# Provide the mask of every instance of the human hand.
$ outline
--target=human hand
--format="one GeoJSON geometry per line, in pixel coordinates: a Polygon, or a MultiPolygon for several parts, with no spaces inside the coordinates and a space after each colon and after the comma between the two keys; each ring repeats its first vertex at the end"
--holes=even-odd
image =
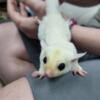
{"type": "MultiPolygon", "coordinates": [[[[38,21],[39,19],[37,18],[39,17],[41,19],[45,13],[45,0],[29,0],[34,2],[28,2],[27,0],[23,0],[27,2],[21,3],[19,4],[19,8],[17,3],[16,0],[8,0],[7,5],[7,7],[8,13],[10,17],[16,24],[19,29],[25,33],[28,37],[33,38],[37,36],[36,33],[37,33],[38,21]],[[25,3],[26,4],[30,7],[31,7],[32,10],[35,11],[35,12],[38,17],[37,17],[31,16],[33,17],[28,17],[26,12],[25,5],[26,7],[25,3]]],[[[61,4],[63,0],[60,0],[60,2],[61,4]]]]}
{"type": "MultiPolygon", "coordinates": [[[[38,24],[38,20],[39,20],[37,16],[33,17],[35,16],[29,17],[27,15],[26,8],[25,10],[26,5],[22,3],[21,2],[18,8],[16,0],[8,0],[7,5],[7,7],[8,13],[10,17],[16,24],[19,29],[25,33],[28,37],[32,38],[36,37],[36,35],[38,24]]],[[[39,14],[40,16],[40,13],[39,14]]]]}

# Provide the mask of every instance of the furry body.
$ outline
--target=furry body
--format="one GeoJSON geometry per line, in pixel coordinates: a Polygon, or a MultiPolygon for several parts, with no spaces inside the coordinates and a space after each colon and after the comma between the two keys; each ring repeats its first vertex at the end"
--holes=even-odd
{"type": "Polygon", "coordinates": [[[58,0],[46,0],[46,15],[40,23],[39,28],[38,35],[41,45],[40,63],[40,68],[38,72],[34,74],[36,74],[42,76],[55,77],[62,75],[70,71],[74,71],[72,72],[77,73],[83,76],[87,73],[82,69],[78,63],[78,58],[79,58],[85,54],[77,54],[77,51],[74,45],[71,41],[71,33],[69,27],[69,21],[65,21],[61,14],[59,10],[59,4],[58,0]]]}
{"type": "MultiPolygon", "coordinates": [[[[72,71],[76,74],[77,73],[82,76],[84,76],[86,73],[81,67],[78,63],[78,58],[82,57],[85,54],[77,54],[77,51],[74,45],[71,41],[71,33],[69,27],[69,20],[67,21],[65,21],[61,14],[60,10],[59,9],[59,1],[57,0],[46,0],[46,17],[45,15],[42,21],[41,21],[39,25],[38,36],[39,39],[41,44],[40,63],[40,67],[39,71],[34,72],[33,75],[34,76],[38,76],[42,77],[46,76],[50,78],[59,76],[64,74],[70,71],[72,71]]],[[[31,2],[33,1],[22,0],[22,2],[31,2]]]]}

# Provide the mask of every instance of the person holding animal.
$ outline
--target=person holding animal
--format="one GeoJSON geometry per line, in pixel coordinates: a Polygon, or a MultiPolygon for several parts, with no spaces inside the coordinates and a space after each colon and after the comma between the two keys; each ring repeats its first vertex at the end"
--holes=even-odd
{"type": "MultiPolygon", "coordinates": [[[[49,100],[53,99],[53,100],[57,99],[58,100],[67,99],[71,98],[70,99],[76,98],[80,100],[84,99],[88,100],[89,98],[92,99],[97,99],[99,100],[99,89],[98,84],[100,80],[99,77],[99,72],[100,70],[99,65],[100,65],[99,61],[91,61],[89,62],[80,63],[85,69],[88,73],[88,75],[87,76],[83,78],[78,76],[74,77],[70,73],[63,76],[59,78],[57,78],[53,80],[49,80],[46,78],[42,80],[39,80],[35,79],[30,75],[27,76],[27,78],[22,78],[13,82],[0,90],[0,94],[1,100],[16,100],[19,95],[20,98],[18,99],[24,100],[22,99],[27,100],[27,99],[32,100],[40,100],[45,99],[49,100]],[[94,67],[93,63],[99,64],[94,67]],[[32,89],[31,91],[30,86],[30,84],[32,89]],[[20,91],[17,89],[20,88],[20,91]],[[57,87],[59,88],[54,88],[57,87]]],[[[34,70],[33,69],[31,66],[33,66],[27,53],[24,45],[19,34],[17,29],[14,25],[13,23],[9,22],[8,23],[4,23],[0,26],[2,30],[0,30],[1,31],[0,33],[4,33],[3,32],[6,34],[1,34],[1,44],[5,42],[6,46],[4,44],[0,46],[7,48],[5,47],[12,46],[8,49],[2,49],[6,51],[1,52],[2,56],[1,55],[1,59],[3,62],[1,63],[2,65],[3,66],[5,60],[6,61],[12,65],[11,69],[12,72],[15,72],[13,69],[17,70],[15,76],[15,73],[11,73],[8,72],[8,76],[7,75],[6,76],[7,72],[4,75],[4,71],[10,71],[6,69],[0,70],[1,75],[0,75],[2,78],[3,79],[7,80],[4,82],[9,82],[16,79],[17,78],[25,75],[25,74],[30,72],[34,70]],[[3,37],[5,37],[8,33],[9,39],[8,36],[5,40],[3,37]],[[9,62],[9,61],[14,62],[18,62],[14,64],[9,62]],[[3,28],[4,26],[6,30],[4,32],[3,28]],[[6,60],[8,59],[6,58],[11,58],[10,60],[6,60]],[[10,40],[10,42],[8,43],[6,42],[10,40]],[[6,56],[2,54],[7,54],[6,56]],[[14,43],[14,45],[12,44],[9,43],[14,43]],[[4,76],[5,75],[4,79],[2,76],[4,76]],[[30,64],[30,68],[29,66],[28,64],[30,64]],[[24,54],[24,55],[22,54],[23,52],[24,54]],[[12,50],[13,52],[10,51],[12,50]],[[23,72],[24,74],[21,73],[23,72]],[[12,29],[13,27],[13,31],[12,29]]],[[[78,25],[74,25],[71,30],[72,34],[72,41],[81,49],[89,52],[94,54],[98,56],[100,55],[100,48],[99,44],[100,40],[99,37],[100,29],[94,28],[90,28],[78,25]],[[90,36],[91,33],[91,38],[90,36]]],[[[26,13],[25,12],[24,6],[25,5],[21,4],[21,13],[19,14],[16,10],[15,8],[11,9],[9,8],[11,12],[9,13],[11,13],[13,9],[13,15],[12,18],[14,18],[13,16],[16,15],[16,17],[17,18],[13,19],[17,25],[27,36],[31,37],[29,33],[31,33],[32,30],[30,29],[35,29],[37,26],[37,17],[35,17],[32,19],[32,17],[27,17],[26,13]],[[34,22],[35,28],[27,27],[33,25],[33,21],[34,22]],[[25,29],[27,29],[27,33],[25,33],[25,29]],[[31,20],[33,20],[34,18],[34,21],[31,20]],[[28,23],[29,21],[29,25],[28,23]]],[[[46,8],[43,6],[45,5],[44,1],[39,2],[42,6],[42,8],[46,8]]],[[[13,7],[17,4],[13,2],[12,4],[14,5],[13,7]]],[[[41,9],[42,14],[44,14],[44,10],[42,11],[41,9]]],[[[10,0],[9,0],[9,4],[11,4],[10,0]]],[[[33,36],[35,37],[36,35],[34,34],[33,36]]],[[[40,7],[39,5],[37,8],[40,7]]],[[[7,66],[5,64],[6,67],[7,69],[7,66]]],[[[8,67],[9,69],[10,64],[8,67]]],[[[3,68],[2,66],[0,69],[3,68]]]]}

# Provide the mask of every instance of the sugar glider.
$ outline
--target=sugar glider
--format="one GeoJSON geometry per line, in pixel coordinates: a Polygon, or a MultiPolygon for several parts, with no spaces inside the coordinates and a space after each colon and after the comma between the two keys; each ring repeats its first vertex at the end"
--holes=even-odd
{"type": "Polygon", "coordinates": [[[78,73],[79,75],[83,76],[87,73],[78,63],[78,59],[86,54],[84,53],[77,53],[76,47],[74,45],[71,41],[71,32],[69,26],[70,21],[69,20],[65,21],[61,14],[60,10],[59,9],[59,0],[46,0],[46,14],[43,19],[40,23],[38,33],[38,37],[40,41],[41,46],[40,61],[40,66],[39,71],[34,72],[33,75],[34,76],[38,76],[42,77],[46,76],[50,78],[56,77],[64,74],[70,71],[74,72],[74,74],[78,73]]]}
{"type": "MultiPolygon", "coordinates": [[[[86,54],[84,53],[82,53],[78,54],[76,48],[72,42],[71,41],[71,32],[69,26],[70,21],[69,20],[65,21],[59,9],[59,0],[46,0],[46,14],[41,21],[39,21],[38,37],[40,41],[41,46],[40,61],[40,66],[39,71],[33,72],[33,76],[37,76],[44,77],[46,76],[50,78],[56,77],[64,74],[70,71],[74,72],[74,74],[78,73],[79,75],[83,76],[87,73],[78,63],[78,59],[86,54]]],[[[28,3],[28,0],[27,1],[28,3]]]]}

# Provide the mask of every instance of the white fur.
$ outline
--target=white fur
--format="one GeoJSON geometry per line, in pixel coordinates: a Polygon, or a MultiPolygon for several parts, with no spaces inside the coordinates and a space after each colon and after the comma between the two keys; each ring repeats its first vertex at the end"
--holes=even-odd
{"type": "Polygon", "coordinates": [[[78,62],[78,58],[79,58],[85,54],[77,54],[77,51],[74,45],[71,41],[71,33],[69,27],[69,20],[67,21],[65,21],[60,12],[59,8],[59,4],[58,0],[46,0],[46,4],[47,4],[46,10],[47,14],[46,15],[40,23],[39,28],[38,36],[41,44],[41,48],[40,61],[40,66],[39,73],[44,74],[49,72],[46,72],[50,69],[52,69],[52,71],[54,71],[49,73],[49,77],[55,77],[61,75],[70,71],[82,72],[83,75],[85,71],[79,66],[78,62]],[[58,71],[57,67],[60,63],[64,63],[66,64],[66,68],[62,71],[58,71]],[[43,63],[43,59],[46,55],[47,57],[47,64],[45,64],[43,63]]]}

